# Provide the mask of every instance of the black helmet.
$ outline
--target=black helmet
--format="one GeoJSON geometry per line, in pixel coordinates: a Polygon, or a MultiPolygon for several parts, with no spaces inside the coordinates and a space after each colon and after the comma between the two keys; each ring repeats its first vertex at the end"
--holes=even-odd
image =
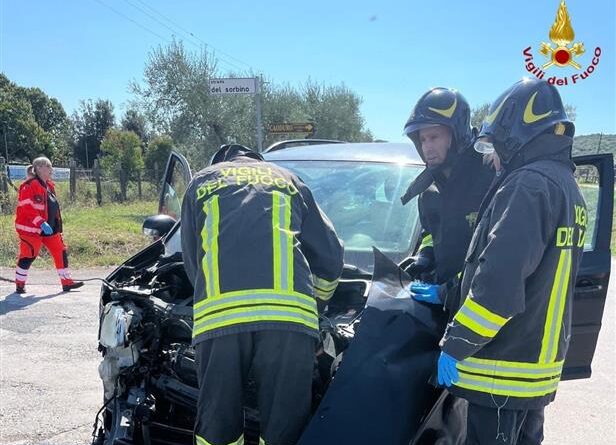
{"type": "Polygon", "coordinates": [[[575,129],[574,125],[568,118],[557,88],[545,81],[534,78],[525,78],[515,84],[504,92],[491,106],[488,113],[483,122],[478,138],[491,136],[494,149],[503,163],[507,163],[526,145],[542,133],[548,133],[565,134],[570,137],[574,136],[575,129]]]}
{"type": "Polygon", "coordinates": [[[222,162],[227,162],[232,161],[236,158],[241,156],[245,157],[254,158],[252,159],[263,161],[264,159],[261,154],[252,150],[249,148],[242,145],[236,144],[226,144],[221,146],[219,150],[214,154],[210,160],[209,165],[211,165],[222,162]]]}
{"type": "Polygon", "coordinates": [[[452,146],[456,147],[460,150],[469,146],[473,139],[473,133],[470,124],[470,107],[465,98],[456,90],[440,87],[427,91],[418,101],[404,127],[404,133],[412,140],[423,159],[419,134],[419,129],[432,125],[442,125],[447,127],[452,131],[453,142],[452,146]]]}

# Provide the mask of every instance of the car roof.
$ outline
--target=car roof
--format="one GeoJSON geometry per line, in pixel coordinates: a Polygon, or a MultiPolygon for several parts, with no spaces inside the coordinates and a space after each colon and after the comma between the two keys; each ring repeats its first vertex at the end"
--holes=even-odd
{"type": "Polygon", "coordinates": [[[322,144],[290,147],[263,154],[267,161],[303,160],[320,161],[357,161],[378,162],[399,163],[423,165],[424,163],[417,152],[413,144],[409,143],[400,143],[372,142],[370,143],[348,143],[322,144]]]}

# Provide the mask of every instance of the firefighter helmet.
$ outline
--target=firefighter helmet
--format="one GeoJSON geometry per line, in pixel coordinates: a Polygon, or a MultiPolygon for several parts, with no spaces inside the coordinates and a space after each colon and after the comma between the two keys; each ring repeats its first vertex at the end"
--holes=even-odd
{"type": "Polygon", "coordinates": [[[459,152],[470,145],[473,139],[473,133],[470,123],[470,107],[464,96],[455,90],[441,87],[437,87],[426,92],[418,101],[404,127],[404,132],[414,143],[419,153],[423,157],[419,135],[419,130],[430,126],[441,125],[448,127],[452,134],[452,146],[457,148],[459,152]]]}
{"type": "Polygon", "coordinates": [[[486,153],[492,145],[504,164],[508,164],[521,149],[539,135],[548,132],[573,137],[575,132],[574,125],[567,116],[559,93],[556,87],[543,80],[535,79],[522,79],[509,88],[491,105],[482,125],[475,150],[486,153]]]}
{"type": "Polygon", "coordinates": [[[214,154],[210,160],[209,165],[211,165],[222,162],[227,162],[232,161],[236,158],[240,156],[248,157],[257,160],[263,161],[264,159],[260,153],[256,152],[249,148],[242,145],[236,144],[226,144],[221,146],[219,150],[214,154]]]}

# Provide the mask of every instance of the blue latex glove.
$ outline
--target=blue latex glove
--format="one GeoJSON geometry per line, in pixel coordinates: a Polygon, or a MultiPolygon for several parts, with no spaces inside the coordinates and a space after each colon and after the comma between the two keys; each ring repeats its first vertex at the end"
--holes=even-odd
{"type": "Polygon", "coordinates": [[[457,370],[456,365],[458,361],[449,355],[441,351],[438,361],[438,383],[447,387],[450,387],[451,385],[459,380],[459,375],[457,370]]]}
{"type": "Polygon", "coordinates": [[[439,293],[440,285],[433,284],[429,284],[418,281],[415,281],[411,283],[410,289],[411,295],[415,300],[432,304],[442,304],[442,302],[439,293]]]}
{"type": "Polygon", "coordinates": [[[53,233],[53,229],[52,228],[47,222],[43,222],[40,227],[45,235],[50,235],[53,233]]]}

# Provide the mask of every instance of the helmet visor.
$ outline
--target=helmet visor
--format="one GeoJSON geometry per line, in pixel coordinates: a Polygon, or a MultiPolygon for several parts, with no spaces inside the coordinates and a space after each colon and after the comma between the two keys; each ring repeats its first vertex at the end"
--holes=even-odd
{"type": "Polygon", "coordinates": [[[411,137],[417,132],[423,129],[441,126],[443,125],[436,123],[411,123],[404,128],[403,133],[405,135],[410,138],[411,137]]]}

